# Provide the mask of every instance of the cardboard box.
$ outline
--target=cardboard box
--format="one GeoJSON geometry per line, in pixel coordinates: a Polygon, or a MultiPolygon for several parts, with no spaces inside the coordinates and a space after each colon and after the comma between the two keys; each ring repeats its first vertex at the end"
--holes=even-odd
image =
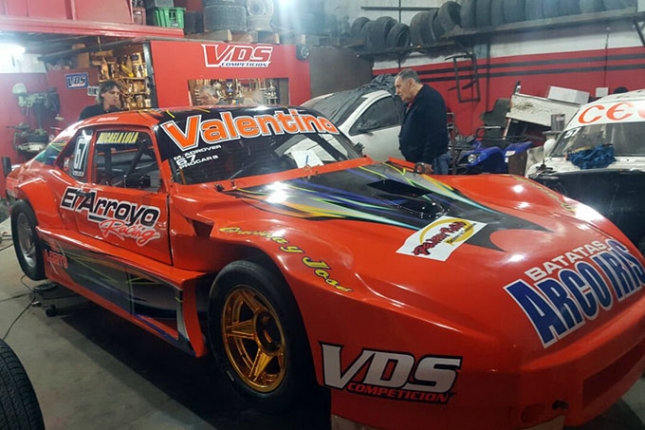
{"type": "Polygon", "coordinates": [[[555,100],[582,105],[588,103],[590,94],[587,92],[562,87],[550,86],[547,95],[547,99],[555,100]]]}

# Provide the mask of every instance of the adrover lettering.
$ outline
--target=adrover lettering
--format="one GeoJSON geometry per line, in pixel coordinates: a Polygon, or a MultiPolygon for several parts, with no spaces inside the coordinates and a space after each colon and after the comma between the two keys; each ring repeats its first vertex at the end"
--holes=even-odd
{"type": "Polygon", "coordinates": [[[593,321],[602,312],[610,310],[616,301],[620,302],[642,291],[645,284],[645,268],[638,259],[630,253],[627,247],[614,240],[607,240],[606,243],[596,241],[574,249],[527,271],[526,274],[532,282],[520,279],[506,286],[505,289],[522,309],[530,321],[545,348],[552,345],[589,321],[593,321]]]}
{"type": "Polygon", "coordinates": [[[456,381],[462,362],[462,357],[426,356],[417,361],[414,356],[408,353],[363,349],[360,355],[343,369],[341,357],[343,346],[321,343],[323,358],[323,374],[325,386],[364,395],[410,401],[440,404],[447,404],[453,394],[451,391],[456,381]]]}

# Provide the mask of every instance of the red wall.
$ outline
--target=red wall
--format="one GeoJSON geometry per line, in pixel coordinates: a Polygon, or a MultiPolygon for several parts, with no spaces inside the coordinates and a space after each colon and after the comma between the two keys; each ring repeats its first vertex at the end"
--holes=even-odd
{"type": "MultiPolygon", "coordinates": [[[[201,42],[185,41],[151,41],[151,48],[156,87],[159,107],[186,106],[190,104],[187,81],[197,79],[220,79],[285,78],[289,79],[290,104],[299,104],[311,98],[309,60],[296,60],[296,50],[294,45],[240,45],[253,47],[262,46],[272,46],[273,50],[270,65],[265,68],[222,68],[206,67],[204,52],[201,42]]],[[[220,51],[233,44],[212,42],[207,45],[216,45],[220,51]]]]}
{"type": "MultiPolygon", "coordinates": [[[[18,156],[12,145],[14,130],[6,127],[17,125],[22,122],[28,122],[32,127],[36,127],[36,121],[32,112],[27,118],[22,113],[18,105],[18,98],[11,93],[12,87],[19,82],[24,83],[29,93],[47,91],[48,87],[45,73],[13,73],[9,74],[0,74],[0,94],[3,94],[4,100],[0,105],[0,156],[9,156],[13,163],[23,162],[27,160],[18,156]]],[[[5,198],[5,177],[0,172],[0,196],[5,198]]]]}
{"type": "Polygon", "coordinates": [[[68,19],[114,23],[132,23],[132,18],[130,0],[17,0],[2,0],[1,5],[0,14],[16,17],[47,18],[64,20],[68,19]]]}
{"type": "Polygon", "coordinates": [[[96,103],[95,97],[87,95],[87,88],[68,89],[66,85],[66,75],[73,73],[88,73],[90,86],[99,86],[97,67],[92,68],[68,70],[52,71],[47,72],[47,78],[49,87],[56,89],[59,96],[60,104],[60,116],[64,119],[56,126],[64,128],[77,121],[80,113],[85,107],[96,103]]]}
{"type": "MultiPolygon", "coordinates": [[[[455,74],[451,63],[414,67],[423,82],[437,89],[444,97],[449,109],[455,113],[455,121],[462,134],[472,134],[481,123],[480,115],[493,107],[496,98],[510,97],[518,80],[521,84],[521,93],[538,96],[546,96],[549,86],[557,86],[589,92],[592,98],[597,87],[608,87],[610,92],[617,86],[626,86],[631,90],[645,88],[645,58],[643,47],[536,55],[516,56],[484,60],[478,60],[480,80],[481,102],[459,103],[456,91],[449,89],[455,85],[455,74]]],[[[471,73],[465,70],[459,73],[462,84],[467,83],[471,73]]],[[[400,69],[386,69],[373,72],[374,74],[389,73],[396,74],[400,69]]],[[[470,98],[472,93],[465,91],[461,96],[470,98]]],[[[463,62],[459,66],[465,69],[469,68],[467,63],[463,62]]]]}

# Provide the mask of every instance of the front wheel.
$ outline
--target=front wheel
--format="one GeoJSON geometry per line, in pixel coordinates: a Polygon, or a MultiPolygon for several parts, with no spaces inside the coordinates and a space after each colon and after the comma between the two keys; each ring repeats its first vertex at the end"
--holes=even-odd
{"type": "Polygon", "coordinates": [[[309,389],[316,384],[312,358],[302,320],[294,297],[280,274],[254,262],[239,261],[230,264],[217,277],[210,292],[209,311],[209,340],[217,364],[238,395],[258,409],[272,413],[281,412],[293,405],[309,389]]]}
{"type": "Polygon", "coordinates": [[[26,276],[35,281],[45,279],[44,266],[44,262],[42,246],[36,232],[37,220],[33,210],[27,201],[21,200],[13,205],[11,213],[11,221],[12,235],[16,256],[22,270],[26,276]]]}

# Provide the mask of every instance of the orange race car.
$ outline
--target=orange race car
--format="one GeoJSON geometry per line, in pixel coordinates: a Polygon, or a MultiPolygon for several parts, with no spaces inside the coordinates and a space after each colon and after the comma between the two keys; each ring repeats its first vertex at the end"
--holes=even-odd
{"type": "Polygon", "coordinates": [[[619,230],[593,210],[524,178],[504,175],[434,177],[414,173],[413,165],[395,159],[381,164],[356,154],[347,138],[328,120],[312,110],[282,107],[155,110],[102,115],[75,124],[58,136],[45,151],[7,176],[8,193],[14,201],[11,218],[16,253],[22,269],[31,279],[47,279],[69,288],[197,357],[211,352],[236,389],[254,408],[282,411],[318,384],[329,387],[334,428],[352,427],[356,422],[375,429],[556,429],[585,422],[612,406],[645,370],[645,260],[619,230]]]}

